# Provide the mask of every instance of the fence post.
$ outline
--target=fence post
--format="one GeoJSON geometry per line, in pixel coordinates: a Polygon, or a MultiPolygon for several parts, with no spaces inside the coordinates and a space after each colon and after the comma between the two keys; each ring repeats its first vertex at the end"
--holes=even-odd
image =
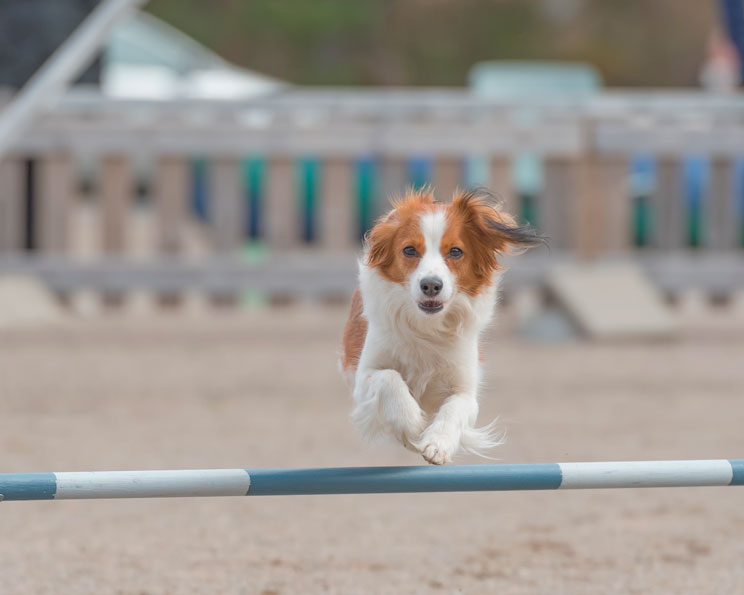
{"type": "Polygon", "coordinates": [[[599,228],[601,236],[597,238],[599,248],[604,252],[615,254],[627,254],[631,246],[631,201],[629,183],[629,167],[627,159],[623,156],[608,156],[596,156],[594,165],[597,178],[597,189],[596,200],[600,202],[603,219],[599,228]]]}
{"type": "Polygon", "coordinates": [[[682,185],[682,173],[679,159],[671,156],[661,156],[657,163],[657,175],[656,186],[653,197],[654,246],[665,250],[677,250],[683,248],[685,244],[685,223],[687,213],[683,198],[682,185]]]}
{"type": "Polygon", "coordinates": [[[24,184],[24,163],[19,159],[10,157],[0,160],[0,252],[14,252],[22,250],[23,242],[24,219],[25,215],[23,208],[24,184]]]}
{"type": "Polygon", "coordinates": [[[721,156],[714,156],[711,161],[711,171],[709,195],[709,208],[705,216],[706,231],[704,240],[707,247],[714,250],[735,250],[738,245],[738,223],[736,199],[733,184],[734,164],[732,158],[721,156]]]}
{"type": "Polygon", "coordinates": [[[507,156],[498,156],[490,158],[488,187],[502,204],[505,211],[518,219],[521,217],[521,209],[519,208],[518,199],[514,187],[511,158],[507,156]]]}
{"type": "Polygon", "coordinates": [[[102,221],[102,244],[104,253],[111,255],[120,255],[125,251],[128,216],[128,212],[133,190],[133,177],[131,165],[127,155],[105,155],[102,160],[101,197],[102,221]]]}
{"type": "Polygon", "coordinates": [[[299,215],[297,206],[297,193],[294,160],[287,156],[271,157],[267,161],[267,177],[265,197],[266,229],[267,242],[271,248],[282,250],[292,248],[298,243],[299,231],[299,215]]]}
{"type": "Polygon", "coordinates": [[[557,250],[564,250],[575,246],[576,198],[579,190],[580,180],[580,164],[577,159],[567,156],[547,157],[544,162],[544,187],[539,203],[539,224],[541,231],[549,237],[551,247],[557,250]]]}
{"type": "Polygon", "coordinates": [[[390,200],[395,197],[402,196],[406,190],[410,182],[408,172],[408,159],[396,156],[384,156],[380,161],[380,178],[378,198],[376,206],[374,210],[374,219],[386,213],[390,207],[390,200]]]}
{"type": "Polygon", "coordinates": [[[356,203],[354,189],[354,160],[344,157],[333,157],[326,159],[323,163],[321,175],[322,185],[320,207],[320,234],[323,247],[332,250],[341,250],[353,248],[357,245],[356,215],[356,203]]]}
{"type": "Polygon", "coordinates": [[[574,190],[573,205],[573,221],[569,231],[572,238],[571,247],[575,248],[579,257],[589,259],[604,253],[620,254],[628,251],[630,232],[630,206],[627,183],[628,170],[626,161],[621,157],[599,155],[595,153],[586,156],[581,160],[578,172],[578,184],[574,190]]]}
{"type": "Polygon", "coordinates": [[[65,253],[68,247],[72,197],[74,182],[74,162],[70,154],[59,152],[54,152],[39,158],[37,174],[38,178],[36,199],[38,207],[37,213],[38,245],[40,251],[48,253],[65,253]]]}
{"type": "Polygon", "coordinates": [[[155,199],[158,227],[158,243],[160,251],[167,255],[175,255],[183,252],[183,234],[187,216],[188,179],[188,167],[186,159],[180,156],[170,155],[163,155],[157,160],[155,176],[155,199]]]}
{"type": "Polygon", "coordinates": [[[451,200],[456,189],[461,186],[462,164],[462,160],[457,157],[443,156],[436,158],[434,165],[433,179],[434,191],[436,198],[441,201],[447,202],[451,200]]]}
{"type": "Polygon", "coordinates": [[[212,160],[209,165],[209,205],[214,247],[217,252],[232,252],[238,250],[242,244],[246,210],[246,200],[241,182],[239,158],[228,156],[220,156],[212,160]]]}

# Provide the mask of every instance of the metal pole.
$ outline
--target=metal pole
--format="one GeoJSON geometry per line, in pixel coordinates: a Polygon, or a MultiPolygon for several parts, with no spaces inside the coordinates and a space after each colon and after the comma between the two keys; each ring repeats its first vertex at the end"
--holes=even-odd
{"type": "Polygon", "coordinates": [[[5,501],[123,498],[282,495],[369,494],[396,493],[625,488],[717,486],[744,485],[744,460],[713,460],[594,462],[449,466],[332,468],[310,469],[234,469],[212,470],[122,471],[0,474],[0,494],[5,501]]]}

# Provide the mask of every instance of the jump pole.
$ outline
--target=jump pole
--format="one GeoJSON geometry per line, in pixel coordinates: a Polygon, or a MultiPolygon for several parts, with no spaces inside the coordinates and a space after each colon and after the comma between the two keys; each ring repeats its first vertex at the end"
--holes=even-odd
{"type": "Polygon", "coordinates": [[[12,473],[0,474],[0,499],[7,501],[126,498],[351,494],[579,489],[720,486],[744,485],[744,459],[734,460],[712,460],[586,462],[449,466],[375,467],[299,469],[233,469],[12,473]]]}

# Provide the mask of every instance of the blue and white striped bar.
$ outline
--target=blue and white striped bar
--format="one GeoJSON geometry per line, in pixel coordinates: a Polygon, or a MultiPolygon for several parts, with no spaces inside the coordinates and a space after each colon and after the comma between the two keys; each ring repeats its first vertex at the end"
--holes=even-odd
{"type": "Polygon", "coordinates": [[[308,469],[251,469],[77,472],[45,473],[0,473],[0,498],[4,501],[125,498],[287,495],[358,494],[578,489],[716,486],[744,485],[744,460],[714,460],[597,462],[447,466],[330,468],[308,469]]]}

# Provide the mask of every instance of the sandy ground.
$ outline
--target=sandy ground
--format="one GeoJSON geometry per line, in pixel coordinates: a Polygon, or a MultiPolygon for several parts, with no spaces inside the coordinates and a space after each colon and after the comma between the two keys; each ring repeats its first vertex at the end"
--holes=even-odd
{"type": "MultiPolygon", "coordinates": [[[[557,492],[0,503],[0,594],[353,593],[744,593],[744,493],[735,487],[557,492]]],[[[86,321],[66,329],[0,334],[0,455],[3,471],[416,464],[422,461],[397,446],[372,450],[362,444],[347,421],[349,400],[333,359],[344,316],[342,309],[287,308],[239,315],[86,321]]],[[[488,378],[483,397],[482,420],[499,415],[510,438],[498,454],[505,462],[744,457],[744,324],[720,314],[687,324],[683,339],[673,344],[596,346],[578,343],[555,345],[527,344],[495,334],[486,351],[488,378]]]]}

